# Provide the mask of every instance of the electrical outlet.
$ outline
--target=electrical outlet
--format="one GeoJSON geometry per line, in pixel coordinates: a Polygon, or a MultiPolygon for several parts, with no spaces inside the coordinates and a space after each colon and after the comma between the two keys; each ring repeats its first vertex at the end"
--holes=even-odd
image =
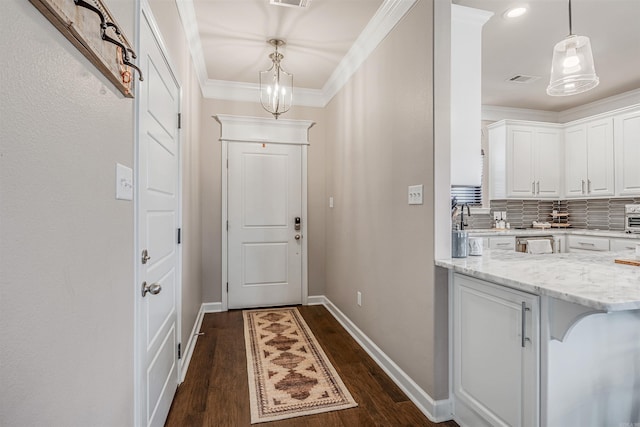
{"type": "Polygon", "coordinates": [[[333,208],[334,206],[334,200],[333,196],[330,196],[329,199],[329,208],[333,208]]]}
{"type": "Polygon", "coordinates": [[[362,293],[359,291],[357,291],[357,304],[358,306],[362,306],[362,293]]]}

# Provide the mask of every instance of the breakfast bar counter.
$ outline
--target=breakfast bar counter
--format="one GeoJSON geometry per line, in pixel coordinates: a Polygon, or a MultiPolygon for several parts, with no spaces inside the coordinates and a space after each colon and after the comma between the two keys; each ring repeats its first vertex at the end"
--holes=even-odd
{"type": "Polygon", "coordinates": [[[537,295],[550,297],[606,312],[640,309],[640,267],[614,263],[615,259],[634,259],[634,251],[549,254],[535,255],[511,251],[485,249],[482,256],[470,256],[466,258],[455,258],[436,260],[436,265],[466,275],[537,295]]]}

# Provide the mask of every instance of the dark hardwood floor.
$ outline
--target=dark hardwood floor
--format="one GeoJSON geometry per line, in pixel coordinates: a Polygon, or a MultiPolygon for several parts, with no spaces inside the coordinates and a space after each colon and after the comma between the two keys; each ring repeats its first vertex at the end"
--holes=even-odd
{"type": "MultiPolygon", "coordinates": [[[[243,332],[243,318],[240,309],[221,313],[205,314],[201,330],[205,334],[198,339],[185,381],[179,388],[173,403],[165,426],[250,426],[249,396],[243,332]]],[[[257,424],[266,427],[318,426],[322,427],[345,426],[427,426],[458,427],[454,421],[437,424],[430,422],[384,372],[351,337],[323,306],[299,306],[301,313],[359,406],[355,408],[273,422],[257,424]]]]}

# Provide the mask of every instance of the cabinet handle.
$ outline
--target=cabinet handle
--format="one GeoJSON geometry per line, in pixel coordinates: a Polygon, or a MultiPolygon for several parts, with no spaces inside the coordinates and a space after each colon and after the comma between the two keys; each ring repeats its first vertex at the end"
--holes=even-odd
{"type": "Polygon", "coordinates": [[[580,182],[582,183],[581,186],[581,190],[582,194],[585,194],[585,181],[583,180],[580,182]]]}
{"type": "Polygon", "coordinates": [[[522,301],[521,306],[521,320],[522,318],[521,327],[521,344],[522,348],[525,348],[525,345],[526,341],[530,341],[530,338],[526,337],[526,312],[531,310],[529,309],[531,308],[526,307],[526,303],[522,301]]]}
{"type": "Polygon", "coordinates": [[[532,184],[532,194],[535,194],[535,181],[533,181],[532,184]]]}
{"type": "Polygon", "coordinates": [[[589,195],[591,192],[591,181],[589,178],[587,181],[587,191],[589,195]]]}
{"type": "Polygon", "coordinates": [[[538,180],[536,184],[537,188],[536,194],[539,194],[540,192],[540,183],[538,180]]]}

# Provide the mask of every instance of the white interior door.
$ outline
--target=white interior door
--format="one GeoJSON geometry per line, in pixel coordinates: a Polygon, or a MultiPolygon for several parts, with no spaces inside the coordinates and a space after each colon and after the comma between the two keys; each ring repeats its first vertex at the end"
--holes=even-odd
{"type": "Polygon", "coordinates": [[[148,16],[144,12],[141,19],[140,38],[140,65],[146,81],[140,83],[139,100],[138,184],[138,246],[140,257],[138,261],[139,290],[137,304],[138,340],[138,364],[139,416],[140,424],[146,426],[163,426],[178,384],[178,344],[179,330],[178,321],[180,282],[179,259],[180,255],[177,239],[179,220],[180,146],[179,142],[178,115],[180,104],[180,90],[151,27],[148,16]],[[150,292],[143,292],[145,282],[150,292]],[[149,259],[144,259],[143,250],[147,252],[149,259]]]}
{"type": "Polygon", "coordinates": [[[302,230],[295,230],[296,219],[305,220],[302,216],[302,146],[283,144],[239,143],[229,143],[228,156],[228,308],[240,308],[298,304],[302,304],[302,230]]]}

